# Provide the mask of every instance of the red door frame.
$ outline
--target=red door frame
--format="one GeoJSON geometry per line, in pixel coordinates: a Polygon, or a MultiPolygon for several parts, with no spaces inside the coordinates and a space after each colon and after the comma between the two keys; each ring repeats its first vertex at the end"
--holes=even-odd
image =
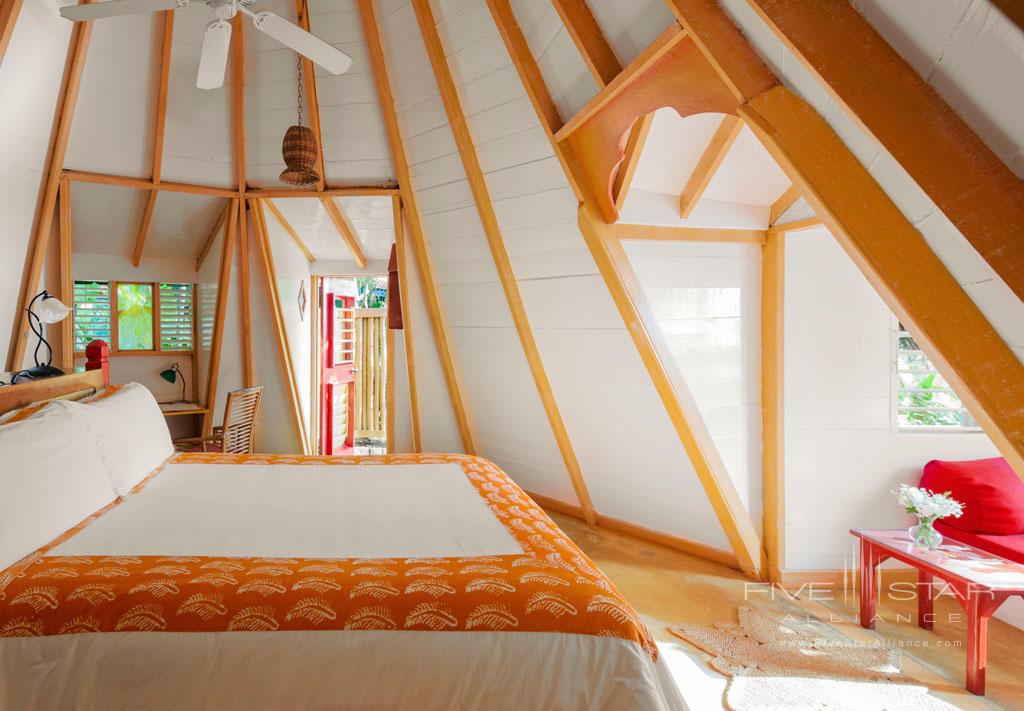
{"type": "Polygon", "coordinates": [[[336,352],[336,330],[339,326],[338,309],[349,309],[354,317],[355,297],[337,295],[332,292],[323,293],[320,350],[321,388],[321,452],[326,455],[350,454],[354,445],[354,332],[351,337],[353,360],[339,363],[340,354],[336,352]],[[335,396],[341,386],[347,388],[347,429],[341,448],[335,445],[334,419],[335,396]]]}

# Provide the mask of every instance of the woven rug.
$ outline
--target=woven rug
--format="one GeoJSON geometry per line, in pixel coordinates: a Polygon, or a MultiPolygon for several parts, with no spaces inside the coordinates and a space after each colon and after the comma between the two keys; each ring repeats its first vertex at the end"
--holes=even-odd
{"type": "Polygon", "coordinates": [[[862,711],[870,709],[929,711],[956,708],[929,694],[928,688],[906,679],[901,673],[901,655],[898,649],[859,646],[829,627],[828,632],[811,634],[800,631],[751,608],[741,607],[738,611],[739,624],[722,623],[712,627],[697,625],[680,625],[668,628],[671,633],[712,655],[710,666],[730,678],[725,695],[726,706],[735,711],[767,711],[775,709],[848,709],[862,711]]]}

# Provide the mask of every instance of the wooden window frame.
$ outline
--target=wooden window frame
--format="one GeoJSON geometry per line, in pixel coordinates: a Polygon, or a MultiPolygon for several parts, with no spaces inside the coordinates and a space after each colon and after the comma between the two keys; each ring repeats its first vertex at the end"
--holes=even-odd
{"type": "MultiPolygon", "coordinates": [[[[114,356],[144,356],[167,355],[195,356],[198,331],[196,324],[196,302],[197,284],[192,282],[156,282],[129,280],[109,280],[111,298],[110,313],[110,327],[111,339],[109,355],[114,356]],[[117,288],[119,284],[131,284],[150,285],[153,290],[153,338],[154,348],[149,350],[121,350],[118,346],[118,309],[117,288]],[[159,288],[161,284],[180,284],[187,283],[191,284],[192,310],[192,348],[188,350],[165,350],[161,348],[160,337],[160,305],[159,288]]],[[[75,351],[75,357],[84,357],[84,351],[75,351]]],[[[99,279],[89,281],[104,281],[99,279]]]]}

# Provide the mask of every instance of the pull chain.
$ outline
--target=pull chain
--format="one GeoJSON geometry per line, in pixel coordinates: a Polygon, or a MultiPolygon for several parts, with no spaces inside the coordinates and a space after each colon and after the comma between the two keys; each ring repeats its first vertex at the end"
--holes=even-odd
{"type": "Polygon", "coordinates": [[[297,72],[298,76],[297,89],[298,119],[298,125],[303,126],[303,105],[304,101],[303,94],[303,83],[302,60],[301,55],[297,55],[297,72]]]}

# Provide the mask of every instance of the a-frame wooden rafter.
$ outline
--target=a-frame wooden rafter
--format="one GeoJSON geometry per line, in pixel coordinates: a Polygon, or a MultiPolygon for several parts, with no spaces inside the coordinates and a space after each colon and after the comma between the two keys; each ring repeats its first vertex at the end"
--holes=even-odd
{"type": "Polygon", "coordinates": [[[680,195],[680,217],[685,218],[689,217],[737,138],[743,126],[742,122],[736,116],[726,115],[722,119],[703,154],[699,160],[680,195]]]}
{"type": "MultiPolygon", "coordinates": [[[[831,94],[888,151],[1020,299],[1024,300],[1024,240],[1020,235],[1024,221],[1024,182],[995,154],[926,80],[884,39],[850,3],[823,3],[816,0],[748,0],[749,4],[831,94]]],[[[1024,2],[1001,2],[1004,12],[1014,5],[1017,23],[1024,17],[1024,2]]]]}
{"type": "Polygon", "coordinates": [[[224,208],[219,214],[214,224],[195,259],[194,271],[198,272],[201,268],[209,251],[212,247],[221,229],[226,223],[228,217],[228,213],[232,208],[237,209],[236,203],[232,200],[228,200],[224,208]]]}
{"type": "Polygon", "coordinates": [[[250,256],[250,233],[247,217],[245,94],[246,73],[245,66],[245,38],[242,14],[237,14],[232,20],[231,54],[232,74],[231,85],[234,167],[239,198],[238,207],[238,258],[240,282],[239,297],[239,311],[241,319],[241,343],[243,383],[246,388],[256,385],[255,360],[252,339],[250,256]]]}
{"type": "Polygon", "coordinates": [[[471,134],[428,0],[413,0],[413,5],[427,52],[439,90],[495,266],[521,346],[554,437],[586,521],[592,525],[598,521],[582,472],[540,355],[505,244],[482,169],[477,156],[475,143],[471,134]]]}
{"type": "Polygon", "coordinates": [[[8,0],[0,4],[0,64],[1,66],[23,4],[23,0],[8,0]]]}
{"type": "MultiPolygon", "coordinates": [[[[677,374],[663,347],[659,349],[656,324],[613,228],[598,210],[581,169],[580,161],[571,144],[560,142],[556,135],[559,119],[546,86],[524,36],[514,17],[508,0],[486,0],[515,67],[551,144],[576,192],[584,197],[579,214],[579,225],[594,259],[678,435],[692,462],[742,570],[751,577],[761,577],[764,569],[764,555],[758,534],[738,495],[682,379],[677,374]]],[[[666,32],[657,40],[658,48],[642,53],[640,63],[633,63],[623,71],[632,74],[657,61],[653,55],[664,56],[679,40],[676,32],[666,32]]],[[[616,93],[621,79],[607,85],[616,93]]],[[[601,109],[591,107],[595,114],[601,109]]]]}
{"type": "MultiPolygon", "coordinates": [[[[173,39],[174,17],[174,10],[162,11],[162,42],[157,86],[153,136],[152,172],[151,179],[154,185],[158,186],[161,181],[164,137],[166,122],[167,99],[173,39]]],[[[141,262],[145,245],[149,232],[159,193],[158,189],[146,193],[146,202],[131,259],[133,266],[138,267],[141,262]]]]}
{"type": "Polygon", "coordinates": [[[392,160],[402,193],[402,198],[409,236],[415,253],[415,259],[436,345],[451,403],[464,451],[473,455],[476,449],[468,413],[462,396],[461,385],[453,361],[447,326],[436,290],[429,254],[424,237],[415,194],[411,187],[410,171],[397,119],[397,114],[380,37],[376,13],[372,0],[358,0],[361,19],[388,139],[392,160]]]}
{"type": "MultiPolygon", "coordinates": [[[[56,104],[50,140],[25,266],[23,271],[18,311],[13,321],[13,328],[7,360],[7,371],[20,371],[24,359],[29,330],[26,310],[38,287],[55,212],[60,181],[92,29],[92,22],[80,22],[72,27],[61,86],[56,104]]],[[[83,5],[93,0],[79,0],[83,5]]]]}

